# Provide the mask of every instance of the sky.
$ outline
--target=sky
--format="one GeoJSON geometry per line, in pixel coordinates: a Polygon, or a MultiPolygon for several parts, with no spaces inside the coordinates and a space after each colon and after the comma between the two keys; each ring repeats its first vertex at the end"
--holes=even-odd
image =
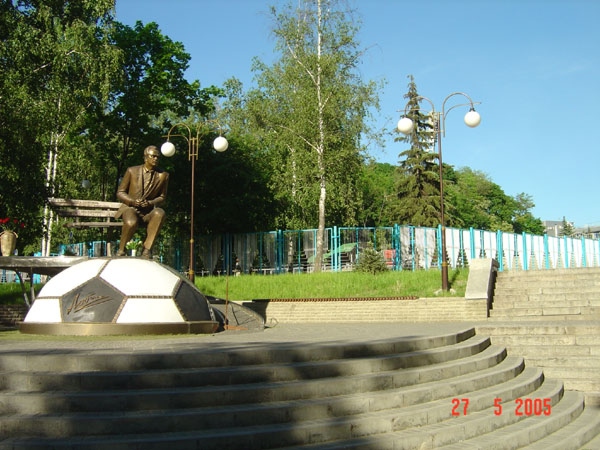
{"type": "MultiPolygon", "coordinates": [[[[482,120],[478,128],[469,128],[462,123],[468,107],[449,108],[464,101],[462,96],[451,96],[446,104],[445,135],[442,140],[443,162],[458,168],[467,167],[484,173],[508,195],[529,194],[534,202],[533,215],[545,221],[561,221],[565,218],[579,227],[600,226],[599,178],[600,164],[599,123],[600,77],[600,0],[347,0],[361,29],[356,38],[365,52],[358,70],[364,82],[373,81],[385,83],[379,92],[380,110],[375,113],[373,128],[390,131],[384,148],[369,146],[369,153],[378,161],[396,165],[406,144],[394,143],[392,133],[405,106],[409,74],[414,77],[419,94],[430,99],[437,111],[441,111],[445,98],[456,92],[466,93],[477,105],[482,120]]],[[[199,80],[202,87],[220,86],[232,76],[241,80],[246,90],[254,87],[253,58],[269,64],[277,60],[269,7],[286,4],[288,0],[116,0],[116,20],[132,27],[138,20],[143,23],[156,22],[164,35],[183,44],[191,59],[186,78],[190,81],[199,80]]],[[[430,110],[429,103],[423,102],[423,109],[430,110]]]]}

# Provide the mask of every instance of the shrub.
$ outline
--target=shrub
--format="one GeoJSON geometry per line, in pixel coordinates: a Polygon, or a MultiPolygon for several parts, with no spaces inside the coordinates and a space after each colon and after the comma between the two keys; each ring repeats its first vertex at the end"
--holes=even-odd
{"type": "Polygon", "coordinates": [[[360,253],[355,270],[361,272],[374,274],[383,272],[387,272],[389,270],[384,259],[383,255],[379,252],[372,248],[366,248],[360,253]]]}

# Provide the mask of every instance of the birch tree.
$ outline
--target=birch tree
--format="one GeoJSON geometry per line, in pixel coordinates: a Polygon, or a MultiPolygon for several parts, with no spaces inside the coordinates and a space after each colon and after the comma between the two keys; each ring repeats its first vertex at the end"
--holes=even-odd
{"type": "Polygon", "coordinates": [[[259,91],[251,94],[254,104],[248,106],[254,113],[255,123],[264,130],[265,144],[269,149],[273,173],[272,182],[280,207],[278,226],[290,228],[317,227],[315,271],[321,270],[325,245],[325,232],[327,224],[357,224],[361,202],[360,175],[364,155],[361,145],[361,134],[368,131],[369,108],[378,106],[375,82],[363,83],[358,73],[361,51],[356,40],[358,26],[351,11],[339,9],[341,3],[333,0],[302,0],[295,7],[289,4],[281,9],[271,7],[276,45],[280,58],[271,68],[257,60],[254,69],[258,74],[259,91]]]}

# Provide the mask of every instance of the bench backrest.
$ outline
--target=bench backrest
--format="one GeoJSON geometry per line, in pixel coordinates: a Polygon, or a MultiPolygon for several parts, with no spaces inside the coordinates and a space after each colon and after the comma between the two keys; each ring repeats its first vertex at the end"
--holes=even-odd
{"type": "Polygon", "coordinates": [[[115,222],[114,215],[121,205],[119,202],[110,202],[91,200],[70,199],[60,198],[49,198],[48,203],[53,210],[58,216],[63,217],[72,218],[77,221],[66,225],[73,227],[84,228],[115,226],[121,226],[122,222],[115,222]],[[89,220],[94,219],[105,219],[101,222],[89,220]]]}

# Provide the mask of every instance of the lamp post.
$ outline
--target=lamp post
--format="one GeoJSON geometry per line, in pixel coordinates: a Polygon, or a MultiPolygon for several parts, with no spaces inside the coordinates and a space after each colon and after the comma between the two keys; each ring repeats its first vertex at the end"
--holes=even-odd
{"type": "MultiPolygon", "coordinates": [[[[191,195],[190,218],[189,261],[188,274],[188,278],[193,284],[195,281],[195,263],[194,240],[194,207],[195,167],[195,162],[198,158],[198,150],[200,134],[200,130],[198,128],[194,137],[191,129],[186,123],[177,123],[171,127],[166,137],[166,142],[161,145],[161,153],[168,158],[175,154],[175,146],[169,139],[176,136],[184,138],[188,144],[188,160],[191,161],[191,195]],[[187,135],[183,134],[172,134],[173,130],[178,127],[184,127],[187,131],[187,135]]],[[[227,150],[228,146],[228,141],[223,136],[219,135],[213,142],[213,148],[219,152],[223,152],[227,150]]]]}
{"type": "MultiPolygon", "coordinates": [[[[449,290],[448,275],[448,263],[446,257],[446,237],[444,203],[443,170],[442,157],[442,137],[445,136],[445,120],[448,112],[455,108],[463,106],[471,107],[464,117],[464,121],[466,125],[472,128],[476,127],[480,124],[481,118],[478,112],[475,111],[474,105],[481,102],[473,102],[471,98],[466,94],[461,92],[455,92],[450,94],[443,100],[441,112],[435,110],[435,106],[429,98],[421,96],[416,97],[417,103],[423,100],[427,101],[431,106],[431,111],[429,114],[432,119],[433,131],[436,137],[438,145],[440,196],[440,216],[441,238],[441,253],[442,261],[441,265],[442,283],[442,288],[445,292],[449,290]],[[446,101],[455,96],[464,96],[469,102],[452,106],[446,111],[446,101]]],[[[399,121],[397,127],[400,132],[406,135],[411,133],[414,127],[414,123],[407,115],[407,111],[410,101],[405,107],[403,116],[399,121]]],[[[418,110],[418,106],[412,108],[412,111],[418,110]]]]}

